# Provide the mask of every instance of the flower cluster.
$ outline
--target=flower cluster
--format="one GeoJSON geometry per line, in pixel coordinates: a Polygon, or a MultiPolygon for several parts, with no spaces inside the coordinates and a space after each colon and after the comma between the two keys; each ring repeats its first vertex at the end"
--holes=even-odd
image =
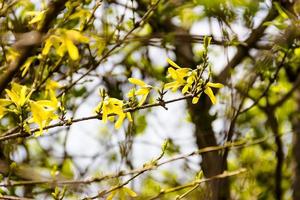
{"type": "MultiPolygon", "coordinates": [[[[0,118],[1,118],[8,113],[13,113],[20,116],[20,121],[24,129],[29,130],[28,123],[36,123],[39,127],[39,131],[36,135],[41,135],[44,128],[50,124],[53,120],[58,119],[57,111],[59,107],[59,102],[56,97],[56,90],[61,86],[56,82],[49,79],[46,83],[45,90],[42,100],[31,100],[30,98],[34,90],[29,90],[26,86],[15,83],[12,83],[10,90],[6,89],[7,99],[0,99],[0,118]]],[[[145,103],[151,91],[154,87],[141,80],[134,78],[129,78],[128,81],[136,86],[127,92],[128,102],[115,98],[110,98],[106,93],[101,93],[102,100],[96,108],[96,112],[101,116],[103,122],[107,122],[108,119],[115,122],[115,128],[117,129],[121,127],[126,118],[132,123],[132,114],[124,109],[137,109],[145,103]]],[[[170,90],[174,92],[180,89],[182,93],[193,97],[192,103],[196,104],[199,101],[200,95],[204,92],[210,99],[214,105],[216,102],[216,98],[211,88],[220,88],[224,86],[219,83],[213,83],[203,79],[202,76],[204,69],[200,67],[196,69],[186,68],[182,68],[170,59],[167,59],[168,63],[172,66],[168,68],[168,76],[172,81],[165,84],[162,91],[166,90],[170,90]]],[[[161,92],[158,88],[159,94],[165,94],[165,92],[161,92]]],[[[162,102],[164,98],[160,97],[159,101],[162,102]]]]}
{"type": "Polygon", "coordinates": [[[108,118],[113,121],[115,118],[115,116],[118,116],[118,120],[116,121],[115,126],[116,129],[120,128],[125,118],[127,117],[129,121],[132,121],[132,118],[130,112],[125,113],[123,110],[123,101],[120,100],[115,98],[111,98],[107,96],[105,96],[103,101],[99,103],[99,104],[96,109],[96,112],[100,113],[101,110],[102,112],[102,118],[103,122],[106,122],[108,118]]]}
{"type": "MultiPolygon", "coordinates": [[[[217,103],[216,102],[216,98],[211,88],[220,88],[224,86],[219,83],[213,83],[203,79],[202,77],[203,71],[206,69],[199,67],[196,69],[186,68],[182,68],[169,58],[168,57],[167,62],[172,66],[168,68],[168,77],[172,79],[172,81],[164,85],[164,89],[169,90],[176,92],[179,88],[184,95],[191,94],[193,97],[192,103],[195,104],[199,101],[200,95],[204,92],[210,99],[213,104],[217,103]]],[[[131,123],[132,119],[130,112],[125,112],[124,109],[125,109],[124,104],[128,105],[124,101],[104,95],[101,92],[100,96],[104,99],[97,105],[96,112],[101,115],[103,122],[106,122],[109,117],[113,122],[117,116],[118,118],[115,123],[115,128],[120,128],[126,116],[131,123]]],[[[133,88],[127,93],[127,97],[129,98],[129,102],[136,102],[134,105],[129,108],[135,108],[136,104],[139,107],[143,105],[147,99],[151,91],[154,87],[148,84],[141,80],[134,78],[129,78],[128,81],[132,84],[137,86],[133,88]]]]}
{"type": "Polygon", "coordinates": [[[30,98],[34,90],[29,90],[25,85],[21,85],[13,82],[10,90],[6,89],[5,91],[8,98],[4,99],[0,99],[0,119],[4,116],[9,113],[13,113],[20,117],[20,122],[21,120],[25,129],[29,130],[28,123],[34,123],[38,124],[40,131],[36,133],[37,136],[42,134],[43,128],[50,124],[51,121],[58,118],[56,112],[59,106],[59,103],[56,97],[55,90],[61,86],[56,82],[49,79],[46,83],[46,87],[44,97],[45,99],[35,101],[30,99],[30,98]],[[27,115],[31,112],[32,116],[27,119],[27,115]]]}
{"type": "MultiPolygon", "coordinates": [[[[114,116],[118,116],[118,119],[116,120],[115,127],[116,129],[120,128],[125,118],[127,117],[130,122],[132,122],[132,118],[130,112],[125,112],[124,109],[124,102],[121,100],[114,98],[109,97],[104,93],[100,93],[100,95],[103,99],[103,101],[99,103],[97,107],[96,108],[96,113],[102,114],[102,118],[103,122],[106,122],[109,117],[113,121],[115,120],[114,116]]],[[[127,93],[127,97],[130,99],[135,99],[135,98],[140,96],[140,99],[138,103],[138,106],[142,106],[146,100],[152,88],[152,86],[147,84],[143,81],[135,78],[128,78],[129,82],[140,87],[138,89],[134,88],[133,88],[127,93]]]]}
{"type": "Polygon", "coordinates": [[[202,75],[204,70],[204,68],[198,67],[199,68],[193,70],[189,68],[182,68],[170,59],[169,58],[167,59],[168,63],[173,67],[168,67],[168,76],[173,79],[173,81],[169,83],[165,84],[165,89],[170,89],[177,92],[178,88],[182,87],[181,93],[186,94],[192,94],[193,98],[192,103],[194,104],[198,103],[200,97],[203,91],[210,99],[213,104],[217,103],[216,102],[216,98],[211,88],[221,88],[224,86],[220,83],[214,83],[210,82],[207,80],[202,79],[202,75]]]}
{"type": "Polygon", "coordinates": [[[67,51],[72,60],[78,60],[79,58],[79,54],[78,49],[74,43],[87,43],[89,42],[89,38],[84,36],[80,32],[76,30],[58,29],[57,29],[54,34],[53,34],[46,40],[45,45],[42,51],[42,55],[44,56],[48,55],[52,46],[54,47],[57,54],[61,57],[63,57],[67,51]]]}
{"type": "Polygon", "coordinates": [[[128,92],[127,97],[132,98],[136,96],[141,96],[141,100],[139,102],[138,106],[139,106],[143,105],[146,100],[148,95],[150,92],[152,88],[152,86],[147,84],[144,82],[138,79],[134,78],[129,78],[128,80],[129,82],[138,86],[140,86],[140,89],[136,90],[135,88],[132,89],[128,92]]]}
{"type": "MultiPolygon", "coordinates": [[[[162,89],[158,89],[136,78],[129,78],[128,81],[135,86],[127,94],[128,101],[110,97],[104,92],[99,93],[103,100],[98,105],[95,110],[104,123],[110,120],[115,122],[115,128],[117,129],[121,127],[126,117],[130,123],[132,121],[131,111],[147,107],[142,105],[144,105],[151,91],[155,88],[159,95],[156,104],[165,107],[164,94],[169,90],[175,92],[179,90],[188,98],[193,97],[192,102],[194,104],[198,103],[200,97],[203,92],[210,98],[212,104],[216,104],[216,98],[213,92],[212,88],[220,88],[224,86],[220,83],[214,83],[210,82],[210,73],[208,69],[207,47],[210,39],[206,39],[204,43],[204,50],[203,62],[196,69],[188,68],[182,68],[168,57],[167,61],[170,65],[167,77],[172,80],[165,84],[162,89]],[[204,72],[208,72],[208,77],[204,79],[204,72]]],[[[60,86],[56,81],[47,80],[43,100],[31,100],[30,98],[33,92],[26,87],[13,82],[10,90],[6,90],[7,99],[0,99],[0,118],[10,112],[14,113],[20,116],[20,121],[23,127],[30,123],[34,123],[38,124],[40,131],[36,134],[40,135],[45,127],[49,125],[53,120],[58,119],[56,112],[59,108],[59,104],[55,92],[60,86]]],[[[77,60],[79,56],[78,50],[74,43],[75,42],[85,43],[89,40],[79,32],[74,30],[58,29],[54,34],[50,35],[46,41],[42,52],[42,56],[47,55],[53,46],[59,56],[63,56],[67,51],[72,60],[77,60]]],[[[40,59],[37,57],[32,57],[27,60],[23,66],[23,73],[26,74],[30,65],[35,59],[40,59]]]]}

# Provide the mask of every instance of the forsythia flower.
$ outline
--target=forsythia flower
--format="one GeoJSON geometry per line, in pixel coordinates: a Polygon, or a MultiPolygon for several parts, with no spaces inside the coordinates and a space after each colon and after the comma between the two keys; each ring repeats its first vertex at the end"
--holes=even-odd
{"type": "Polygon", "coordinates": [[[107,196],[106,200],[111,200],[115,199],[114,197],[118,196],[119,198],[117,199],[123,200],[128,199],[132,199],[132,196],[133,197],[137,197],[137,194],[131,189],[127,187],[123,187],[119,189],[112,192],[107,196]],[[127,197],[131,197],[131,198],[130,198],[127,197]]]}
{"type": "Polygon", "coordinates": [[[4,99],[0,99],[0,120],[6,113],[7,109],[5,107],[9,105],[10,103],[11,105],[11,101],[9,100],[4,99]]]}
{"type": "MultiPolygon", "coordinates": [[[[216,98],[211,88],[222,88],[223,86],[223,84],[219,83],[214,83],[208,82],[205,86],[204,93],[207,94],[210,99],[213,105],[214,104],[216,103],[216,98]]],[[[197,103],[199,99],[201,94],[197,95],[199,96],[193,98],[192,103],[195,104],[197,103]]]]}
{"type": "Polygon", "coordinates": [[[5,91],[9,99],[0,99],[0,118],[2,118],[6,113],[7,112],[12,112],[19,113],[21,109],[21,107],[23,107],[29,99],[31,95],[31,93],[28,93],[28,88],[25,86],[23,86],[13,82],[11,85],[11,90],[6,89],[5,91]],[[16,108],[12,109],[7,108],[5,107],[12,104],[14,104],[16,108]]]}
{"type": "Polygon", "coordinates": [[[59,104],[59,103],[56,97],[55,90],[61,87],[61,85],[57,82],[50,79],[48,81],[47,79],[45,90],[46,88],[46,97],[47,95],[50,99],[52,104],[52,107],[54,107],[58,108],[59,104]]]}
{"type": "Polygon", "coordinates": [[[216,99],[211,88],[221,88],[224,86],[220,83],[214,83],[208,82],[202,89],[203,85],[203,80],[199,78],[199,82],[195,83],[197,79],[197,72],[194,70],[189,69],[191,68],[182,68],[179,66],[174,62],[168,58],[167,60],[170,65],[174,67],[175,68],[169,67],[168,70],[170,77],[175,81],[165,84],[165,88],[168,89],[172,89],[172,91],[176,91],[179,87],[183,87],[182,89],[182,93],[185,94],[192,89],[195,84],[196,84],[196,92],[197,96],[193,98],[192,103],[195,104],[197,103],[199,99],[201,94],[201,90],[205,89],[204,90],[204,93],[207,94],[213,104],[217,103],[216,102],[216,99]]]}
{"type": "Polygon", "coordinates": [[[33,24],[38,23],[44,20],[46,12],[46,10],[42,11],[30,11],[26,13],[27,15],[34,16],[28,23],[29,24],[33,24]]]}
{"type": "Polygon", "coordinates": [[[13,48],[8,48],[7,50],[6,57],[8,58],[6,58],[8,62],[14,62],[20,55],[20,53],[13,48]]]}
{"type": "Polygon", "coordinates": [[[46,40],[45,45],[42,51],[42,55],[47,55],[49,52],[51,47],[54,46],[58,55],[62,57],[65,53],[67,51],[72,60],[78,60],[79,58],[79,53],[77,48],[74,43],[78,42],[81,43],[87,43],[89,42],[89,38],[88,38],[83,35],[78,31],[75,30],[57,29],[56,34],[52,35],[46,40]]]}
{"type": "MultiPolygon", "coordinates": [[[[175,81],[165,84],[165,89],[172,89],[173,92],[175,92],[178,88],[187,84],[187,81],[184,79],[189,76],[191,69],[189,68],[182,68],[179,66],[174,62],[170,59],[168,58],[167,60],[170,65],[174,67],[173,69],[172,67],[169,67],[168,70],[169,76],[175,81]]],[[[187,88],[184,88],[183,90],[184,94],[187,90],[187,88]]]]}
{"type": "Polygon", "coordinates": [[[5,89],[5,91],[7,95],[10,99],[9,101],[17,106],[17,108],[20,108],[27,102],[31,95],[31,93],[28,94],[28,88],[25,86],[20,85],[16,83],[12,83],[12,87],[11,90],[5,89]]]}
{"type": "Polygon", "coordinates": [[[127,117],[129,121],[133,121],[132,120],[130,112],[124,113],[123,108],[123,101],[119,100],[120,99],[105,97],[104,101],[99,104],[96,109],[96,112],[100,112],[102,109],[102,119],[105,123],[110,116],[108,116],[113,114],[118,115],[118,119],[115,124],[115,128],[117,129],[120,128],[127,115],[127,117]]]}
{"type": "Polygon", "coordinates": [[[141,80],[134,78],[130,78],[128,79],[130,83],[140,86],[141,88],[137,90],[133,89],[129,91],[127,95],[129,98],[135,96],[135,95],[139,96],[143,96],[142,97],[138,105],[139,106],[143,105],[143,104],[146,100],[149,93],[152,88],[152,86],[147,84],[141,80]]]}
{"type": "Polygon", "coordinates": [[[38,136],[42,134],[43,128],[50,124],[51,121],[57,119],[58,117],[55,113],[55,112],[57,108],[54,104],[53,106],[53,102],[48,100],[42,100],[38,101],[32,101],[30,102],[30,106],[32,114],[32,118],[28,121],[30,122],[34,122],[38,124],[39,126],[40,131],[35,135],[38,136]]]}
{"type": "Polygon", "coordinates": [[[55,94],[55,89],[59,87],[59,85],[56,81],[48,80],[46,84],[46,95],[49,100],[44,100],[34,101],[29,99],[33,91],[29,92],[29,89],[25,86],[14,83],[10,84],[12,85],[10,90],[6,89],[6,93],[9,99],[0,99],[0,119],[4,116],[6,112],[13,112],[21,116],[21,111],[26,110],[29,108],[33,116],[27,121],[30,123],[34,122],[34,123],[38,124],[40,131],[35,135],[37,136],[42,134],[43,128],[50,124],[51,121],[58,118],[58,117],[55,113],[59,105],[58,101],[55,94]],[[11,108],[5,108],[10,105],[15,105],[11,108]]]}
{"type": "Polygon", "coordinates": [[[59,102],[56,97],[55,90],[59,88],[60,88],[60,84],[57,82],[50,79],[46,81],[45,91],[45,95],[49,100],[30,101],[30,106],[32,114],[32,118],[28,121],[33,122],[34,122],[39,125],[40,131],[35,135],[38,136],[42,134],[42,132],[43,128],[49,125],[52,120],[58,119],[58,117],[55,113],[59,106],[59,102]]]}

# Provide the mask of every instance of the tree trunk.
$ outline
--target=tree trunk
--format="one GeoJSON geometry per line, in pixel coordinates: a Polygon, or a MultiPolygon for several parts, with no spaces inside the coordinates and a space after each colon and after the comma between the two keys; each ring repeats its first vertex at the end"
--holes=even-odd
{"type": "Polygon", "coordinates": [[[299,89],[295,92],[297,92],[297,110],[292,118],[293,138],[293,146],[292,150],[293,156],[293,200],[300,200],[300,119],[299,112],[298,112],[300,108],[300,91],[299,89]]]}
{"type": "MultiPolygon", "coordinates": [[[[211,104],[208,99],[203,94],[200,100],[198,104],[195,105],[188,101],[188,105],[192,120],[195,125],[195,132],[196,144],[199,149],[211,146],[216,146],[217,144],[214,132],[213,132],[211,124],[214,118],[208,114],[211,104]]],[[[216,152],[212,152],[206,153],[202,155],[201,167],[206,178],[207,177],[211,177],[220,174],[225,170],[227,165],[227,161],[225,161],[226,165],[222,167],[222,157],[220,153],[215,151],[216,152]]],[[[177,42],[175,37],[175,52],[177,60],[176,61],[180,66],[185,67],[195,67],[197,63],[194,62],[193,57],[192,44],[189,42],[177,42]]],[[[208,199],[213,200],[221,200],[230,199],[229,184],[228,179],[223,179],[221,180],[215,180],[210,182],[208,186],[209,188],[208,199]]],[[[181,33],[188,34],[187,30],[177,28],[176,33],[181,33]]]]}

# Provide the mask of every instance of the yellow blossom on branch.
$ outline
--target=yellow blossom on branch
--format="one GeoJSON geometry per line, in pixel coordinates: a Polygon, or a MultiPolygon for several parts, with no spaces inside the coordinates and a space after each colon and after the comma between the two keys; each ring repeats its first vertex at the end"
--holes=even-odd
{"type": "Polygon", "coordinates": [[[135,96],[142,96],[141,100],[140,101],[138,106],[141,106],[146,101],[147,97],[149,94],[152,88],[152,86],[147,84],[141,80],[134,78],[130,78],[128,79],[130,83],[140,86],[141,87],[137,90],[134,89],[130,90],[128,94],[127,95],[129,98],[135,96]]]}
{"type": "Polygon", "coordinates": [[[19,110],[27,101],[28,101],[31,95],[31,93],[28,93],[28,88],[25,86],[20,85],[16,83],[12,83],[11,86],[12,84],[11,90],[6,89],[5,91],[11,102],[15,104],[19,110]]]}
{"type": "Polygon", "coordinates": [[[79,58],[79,54],[78,49],[75,44],[76,43],[87,43],[89,42],[89,38],[88,38],[80,33],[80,32],[76,30],[58,29],[57,30],[57,31],[46,40],[45,45],[42,51],[42,55],[48,55],[52,46],[55,48],[57,55],[61,56],[62,57],[67,52],[72,60],[78,60],[79,58]]]}
{"type": "MultiPolygon", "coordinates": [[[[213,83],[209,82],[205,85],[204,90],[204,92],[210,99],[213,105],[214,104],[216,103],[216,98],[211,88],[222,88],[223,86],[223,84],[219,83],[213,83]]],[[[195,104],[197,103],[200,97],[201,93],[199,95],[193,98],[192,103],[195,104]]]]}
{"type": "Polygon", "coordinates": [[[194,93],[198,94],[194,97],[193,98],[192,103],[195,104],[197,103],[199,99],[202,92],[203,91],[210,99],[213,104],[217,103],[216,102],[216,98],[211,88],[221,88],[224,86],[220,83],[213,83],[209,82],[203,86],[204,81],[200,76],[197,71],[198,69],[193,70],[189,68],[182,68],[173,61],[172,60],[168,58],[167,61],[172,67],[168,67],[168,75],[175,81],[165,84],[165,89],[170,89],[173,91],[175,91],[182,87],[182,93],[185,94],[188,92],[194,93]]]}
{"type": "Polygon", "coordinates": [[[124,200],[129,199],[129,197],[131,197],[130,200],[133,197],[137,197],[136,191],[135,193],[132,189],[131,189],[127,187],[123,187],[119,189],[112,192],[107,196],[106,200],[113,200],[115,196],[116,196],[120,197],[117,199],[124,200]]]}
{"type": "Polygon", "coordinates": [[[0,115],[1,119],[7,112],[12,112],[23,118],[24,110],[26,114],[27,112],[28,108],[32,115],[27,117],[29,117],[28,123],[34,123],[38,124],[40,131],[36,133],[41,136],[43,128],[50,124],[51,121],[58,118],[58,117],[55,113],[58,108],[59,104],[55,94],[55,90],[58,86],[58,83],[54,81],[48,80],[46,84],[46,92],[48,92],[46,99],[36,101],[30,100],[30,97],[33,91],[33,90],[30,91],[25,85],[21,85],[13,82],[11,85],[11,89],[6,89],[5,91],[7,95],[8,99],[0,99],[0,115]]]}
{"type": "Polygon", "coordinates": [[[6,114],[7,110],[6,106],[10,105],[11,103],[11,101],[6,99],[0,99],[0,119],[6,114]]]}
{"type": "Polygon", "coordinates": [[[46,89],[45,93],[48,98],[50,98],[51,104],[52,102],[52,107],[54,107],[58,108],[59,104],[59,103],[56,97],[55,90],[61,87],[61,85],[57,82],[50,79],[48,80],[47,80],[45,88],[46,89]]]}
{"type": "Polygon", "coordinates": [[[168,70],[168,76],[172,78],[175,81],[165,84],[165,89],[170,89],[174,92],[180,87],[186,85],[187,83],[186,77],[188,77],[190,73],[191,69],[189,68],[182,68],[179,66],[174,62],[170,59],[168,58],[167,60],[170,65],[174,67],[175,68],[169,67],[168,70]]]}
{"type": "Polygon", "coordinates": [[[129,121],[132,121],[132,118],[130,112],[125,113],[123,110],[123,101],[120,100],[115,98],[105,97],[104,101],[99,103],[99,104],[96,109],[96,112],[100,113],[102,110],[102,120],[103,122],[107,122],[107,119],[110,117],[114,117],[114,115],[117,115],[118,117],[117,122],[116,120],[115,127],[116,129],[120,128],[123,123],[124,119],[127,117],[129,121]]]}
{"type": "Polygon", "coordinates": [[[36,136],[40,136],[42,134],[43,128],[44,128],[48,125],[49,125],[52,120],[58,119],[58,117],[55,113],[56,109],[56,107],[54,107],[52,102],[48,100],[42,100],[38,101],[32,101],[30,102],[30,106],[32,114],[32,118],[28,121],[31,122],[33,122],[39,125],[40,132],[37,132],[36,136]]]}

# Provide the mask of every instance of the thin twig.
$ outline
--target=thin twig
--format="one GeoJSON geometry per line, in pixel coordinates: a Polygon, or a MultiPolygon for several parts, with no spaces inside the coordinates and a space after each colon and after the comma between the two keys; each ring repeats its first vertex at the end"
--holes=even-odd
{"type": "MultiPolygon", "coordinates": [[[[102,118],[102,114],[96,114],[98,115],[87,116],[89,117],[84,117],[76,119],[70,119],[58,122],[58,123],[44,127],[43,130],[47,130],[52,128],[64,126],[70,126],[74,123],[91,120],[96,119],[101,120],[102,118]]],[[[29,133],[19,132],[19,128],[15,128],[10,130],[9,131],[10,134],[4,133],[4,136],[0,137],[0,142],[21,137],[27,137],[31,136],[29,133]]],[[[161,102],[155,102],[157,103],[148,104],[137,107],[125,109],[124,108],[124,112],[133,112],[135,111],[153,107],[157,107],[161,106],[161,102]]],[[[190,94],[185,96],[165,101],[163,103],[167,104],[187,99],[192,97],[194,96],[190,94]]],[[[35,128],[31,130],[30,131],[31,134],[40,131],[40,129],[39,128],[35,128]]],[[[109,116],[114,116],[114,114],[113,114],[109,116]]]]}
{"type": "Polygon", "coordinates": [[[237,175],[243,173],[245,173],[247,170],[244,168],[234,171],[231,172],[225,171],[221,174],[209,178],[199,179],[201,180],[196,180],[190,183],[183,185],[178,186],[173,188],[165,189],[165,190],[163,189],[155,196],[149,199],[149,200],[153,200],[158,198],[166,194],[171,193],[185,189],[192,187],[194,187],[191,189],[196,189],[201,183],[208,182],[216,179],[220,179],[228,177],[237,175]]]}
{"type": "Polygon", "coordinates": [[[82,180],[65,180],[61,181],[57,180],[25,181],[11,181],[7,183],[0,184],[0,187],[9,187],[20,186],[31,185],[46,184],[54,186],[61,185],[70,185],[89,184],[106,180],[111,179],[143,173],[147,171],[151,171],[157,169],[157,168],[169,163],[180,160],[190,157],[210,152],[216,151],[220,151],[226,149],[231,149],[242,148],[254,145],[261,143],[265,141],[273,135],[269,135],[271,136],[255,139],[249,142],[249,140],[244,140],[233,142],[220,146],[213,146],[207,147],[193,151],[189,153],[178,155],[160,162],[151,162],[148,164],[144,164],[143,167],[127,171],[120,171],[116,173],[107,174],[100,177],[94,177],[82,180]]]}

